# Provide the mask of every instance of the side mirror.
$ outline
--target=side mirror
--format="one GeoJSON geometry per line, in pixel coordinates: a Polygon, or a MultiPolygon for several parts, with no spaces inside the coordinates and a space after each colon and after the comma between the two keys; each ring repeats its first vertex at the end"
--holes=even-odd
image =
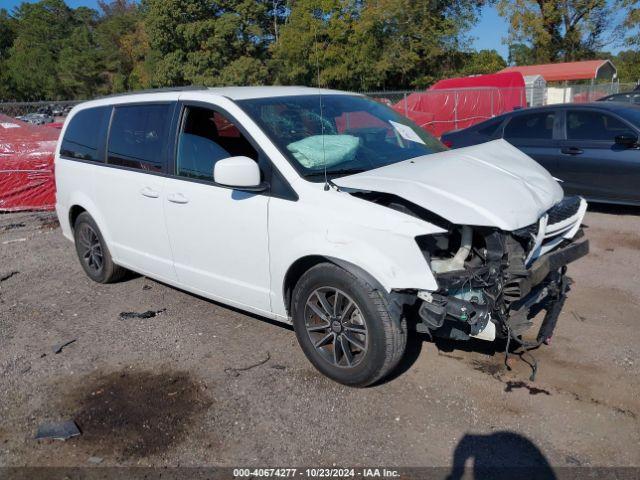
{"type": "Polygon", "coordinates": [[[629,133],[619,135],[615,137],[615,144],[628,148],[634,147],[638,145],[638,138],[636,135],[629,133]]]}
{"type": "Polygon", "coordinates": [[[258,191],[264,190],[265,185],[261,183],[261,176],[259,167],[256,161],[244,156],[237,156],[223,159],[216,162],[214,166],[214,181],[221,185],[244,190],[258,191]]]}

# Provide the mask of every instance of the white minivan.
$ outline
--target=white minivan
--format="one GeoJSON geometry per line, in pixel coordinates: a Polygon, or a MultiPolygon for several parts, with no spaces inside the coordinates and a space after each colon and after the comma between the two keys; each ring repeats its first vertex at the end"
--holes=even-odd
{"type": "Polygon", "coordinates": [[[80,262],[88,276],[101,284],[121,279],[128,269],[207,298],[292,325],[303,351],[317,369],[336,381],[360,387],[379,381],[396,366],[404,351],[408,336],[421,333],[461,340],[502,338],[528,349],[550,338],[568,289],[565,265],[589,252],[580,227],[587,205],[580,197],[564,197],[561,186],[541,166],[503,140],[452,151],[391,108],[364,96],[344,92],[298,87],[195,88],[191,87],[107,97],[76,106],[66,120],[56,154],[57,213],[65,236],[74,241],[80,262]],[[535,315],[543,309],[547,311],[533,340],[523,339],[535,315]]]}

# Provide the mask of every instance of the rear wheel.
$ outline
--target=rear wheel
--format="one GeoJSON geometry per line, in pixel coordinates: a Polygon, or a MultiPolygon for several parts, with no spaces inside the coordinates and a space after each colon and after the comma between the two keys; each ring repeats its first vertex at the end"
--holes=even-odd
{"type": "Polygon", "coordinates": [[[110,253],[100,231],[92,217],[86,212],[82,212],[78,217],[74,225],[74,236],[76,251],[81,264],[86,274],[93,280],[99,283],[109,283],[117,281],[123,278],[127,272],[127,270],[113,263],[110,253]]]}
{"type": "Polygon", "coordinates": [[[323,263],[312,268],[303,275],[294,289],[292,306],[293,322],[297,338],[306,356],[319,371],[336,381],[351,386],[367,386],[384,377],[395,367],[403,354],[406,344],[406,321],[392,319],[389,314],[384,294],[360,278],[333,264],[323,263]]]}

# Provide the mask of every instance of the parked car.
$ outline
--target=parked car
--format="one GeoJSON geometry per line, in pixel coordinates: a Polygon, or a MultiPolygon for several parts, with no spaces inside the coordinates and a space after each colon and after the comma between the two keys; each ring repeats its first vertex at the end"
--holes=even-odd
{"type": "Polygon", "coordinates": [[[311,363],[330,378],[349,385],[366,386],[384,377],[397,365],[414,330],[455,339],[508,337],[517,344],[531,324],[527,318],[540,308],[549,309],[537,336],[538,345],[551,336],[567,289],[566,264],[586,254],[589,246],[580,229],[587,202],[577,197],[564,198],[562,188],[542,167],[503,140],[451,152],[420,128],[385,105],[362,96],[335,91],[295,87],[241,87],[213,89],[187,89],[117,96],[84,103],[74,108],[66,120],[56,154],[57,213],[64,235],[74,243],[81,264],[89,278],[101,283],[117,281],[129,269],[202,296],[293,326],[299,343],[311,363]]]}
{"type": "Polygon", "coordinates": [[[606,96],[599,99],[596,101],[602,101],[623,102],[635,104],[640,104],[640,90],[634,90],[636,91],[619,93],[606,96]]]}
{"type": "Polygon", "coordinates": [[[19,120],[35,125],[43,125],[54,122],[54,118],[49,115],[41,113],[29,113],[22,116],[15,117],[19,120]]]}
{"type": "Polygon", "coordinates": [[[63,116],[64,114],[64,107],[61,105],[53,105],[52,108],[51,114],[55,117],[63,116]]]}
{"type": "Polygon", "coordinates": [[[37,113],[42,114],[49,116],[52,116],[53,114],[53,106],[51,105],[45,105],[47,106],[42,106],[38,108],[37,113]]]}
{"type": "Polygon", "coordinates": [[[561,181],[565,193],[582,195],[587,199],[595,202],[640,205],[640,192],[637,180],[640,174],[640,106],[611,102],[593,102],[595,103],[552,105],[507,113],[465,129],[443,135],[442,140],[446,145],[455,148],[479,144],[499,138],[503,138],[545,167],[552,175],[561,181]]]}

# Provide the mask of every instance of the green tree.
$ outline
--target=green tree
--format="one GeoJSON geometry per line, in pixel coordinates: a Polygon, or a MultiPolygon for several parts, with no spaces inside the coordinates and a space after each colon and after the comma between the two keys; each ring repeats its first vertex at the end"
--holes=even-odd
{"type": "Polygon", "coordinates": [[[459,70],[459,74],[464,76],[495,73],[508,66],[502,56],[495,50],[481,50],[477,52],[471,52],[463,55],[463,62],[461,67],[459,70]]]}
{"type": "Polygon", "coordinates": [[[514,43],[509,45],[508,52],[508,65],[531,65],[536,63],[535,53],[533,49],[527,45],[522,43],[514,43]]]}
{"type": "Polygon", "coordinates": [[[145,60],[149,54],[149,44],[144,25],[144,19],[138,4],[131,0],[120,0],[104,1],[98,2],[101,12],[101,16],[95,32],[95,38],[99,49],[102,53],[105,82],[102,88],[107,92],[120,92],[149,86],[150,82],[149,75],[146,69],[145,60]]]}
{"type": "Polygon", "coordinates": [[[632,83],[640,82],[640,51],[636,50],[626,50],[618,53],[615,57],[611,58],[612,62],[617,67],[618,78],[621,83],[632,83]]]}
{"type": "Polygon", "coordinates": [[[622,5],[621,6],[625,14],[624,20],[622,26],[623,32],[627,45],[636,48],[640,47],[640,0],[622,0],[622,5]]]}
{"type": "Polygon", "coordinates": [[[15,9],[12,15],[16,23],[16,35],[6,63],[7,72],[16,90],[16,96],[27,99],[55,98],[61,93],[57,73],[57,65],[60,51],[63,47],[64,41],[72,31],[75,23],[73,13],[62,0],[42,0],[36,3],[23,3],[15,9]]]}
{"type": "Polygon", "coordinates": [[[318,2],[311,0],[299,0],[292,4],[292,9],[286,23],[282,26],[278,40],[272,47],[273,57],[271,67],[275,72],[278,83],[310,85],[338,85],[345,86],[347,77],[355,78],[361,72],[358,63],[365,63],[369,59],[357,58],[353,43],[357,12],[354,6],[338,0],[318,2]]]}
{"type": "Polygon", "coordinates": [[[269,38],[265,33],[270,22],[268,2],[251,0],[143,0],[143,8],[145,15],[145,25],[151,49],[150,60],[154,69],[152,82],[157,85],[204,84],[208,85],[243,84],[260,84],[266,82],[268,73],[265,60],[269,38]]]}
{"type": "Polygon", "coordinates": [[[471,25],[477,16],[478,1],[459,0],[451,2],[417,2],[409,0],[380,0],[376,2],[363,2],[359,0],[298,0],[292,4],[289,17],[282,27],[278,42],[272,46],[273,56],[272,68],[279,82],[310,84],[357,90],[424,86],[455,69],[454,53],[466,45],[465,28],[471,25]]]}
{"type": "Polygon", "coordinates": [[[379,87],[391,88],[402,87],[423,87],[441,78],[455,74],[456,68],[457,52],[466,50],[471,40],[465,33],[478,18],[478,10],[483,2],[466,0],[418,2],[410,0],[382,0],[378,2],[366,3],[362,14],[363,26],[357,39],[358,44],[366,44],[367,38],[373,38],[376,43],[369,43],[369,47],[362,54],[376,59],[375,69],[380,77],[379,87]]]}
{"type": "Polygon", "coordinates": [[[13,44],[15,37],[15,33],[14,22],[5,9],[0,9],[0,99],[7,99],[11,97],[13,93],[13,89],[10,83],[11,80],[8,74],[5,63],[9,55],[9,50],[13,44]]]}
{"type": "Polygon", "coordinates": [[[57,65],[58,77],[60,84],[60,93],[66,98],[76,98],[85,99],[96,96],[105,80],[102,53],[99,49],[96,40],[95,30],[98,20],[98,13],[94,10],[82,7],[73,11],[74,23],[75,27],[71,32],[61,43],[61,48],[57,65]]]}
{"type": "Polygon", "coordinates": [[[510,27],[509,43],[523,43],[531,46],[535,63],[562,61],[571,61],[592,58],[606,43],[606,34],[612,23],[612,10],[607,0],[568,0],[564,1],[550,0],[497,0],[499,14],[509,20],[510,27]]]}
{"type": "Polygon", "coordinates": [[[14,21],[9,15],[6,9],[0,9],[0,59],[5,58],[8,53],[9,48],[11,47],[15,38],[15,32],[14,21]]]}

